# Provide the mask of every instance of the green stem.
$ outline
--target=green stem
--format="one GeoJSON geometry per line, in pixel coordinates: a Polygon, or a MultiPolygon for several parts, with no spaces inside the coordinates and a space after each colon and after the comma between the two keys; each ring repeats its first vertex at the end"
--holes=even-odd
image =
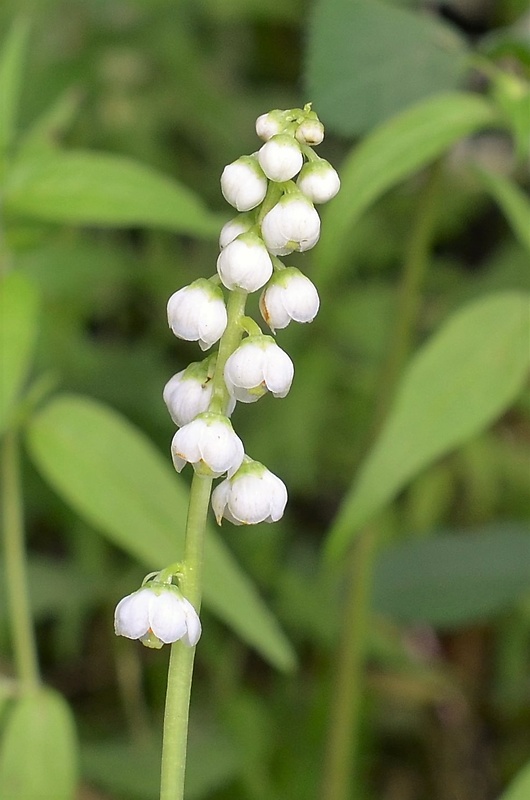
{"type": "Polygon", "coordinates": [[[21,485],[19,448],[16,432],[8,431],[4,437],[2,452],[2,496],[6,582],[10,620],[17,671],[23,691],[31,691],[37,688],[40,682],[36,647],[28,590],[28,580],[24,536],[23,507],[21,485]]]}
{"type": "MultiPolygon", "coordinates": [[[[163,736],[160,800],[183,800],[184,789],[189,711],[195,649],[176,642],[171,647],[168,676],[163,736]]],[[[213,478],[195,473],[191,485],[186,531],[183,565],[180,587],[183,594],[199,613],[202,597],[202,582],[204,539],[213,478]]],[[[230,293],[227,306],[228,318],[227,328],[220,342],[213,382],[212,402],[209,409],[224,413],[228,400],[228,392],[223,376],[225,362],[239,344],[242,334],[240,320],[245,310],[246,292],[236,290],[230,293]]]]}
{"type": "MultiPolygon", "coordinates": [[[[360,795],[360,769],[358,763],[364,682],[363,678],[367,647],[371,602],[373,569],[378,543],[377,528],[372,526],[359,533],[348,564],[348,590],[343,613],[342,632],[330,711],[330,723],[321,795],[322,800],[349,800],[360,795]]],[[[409,353],[415,329],[421,297],[421,287],[428,263],[435,215],[440,169],[440,163],[434,165],[420,200],[418,211],[407,249],[399,290],[397,312],[390,344],[390,351],[382,370],[382,376],[376,406],[372,436],[373,441],[388,412],[401,372],[409,353]]]]}

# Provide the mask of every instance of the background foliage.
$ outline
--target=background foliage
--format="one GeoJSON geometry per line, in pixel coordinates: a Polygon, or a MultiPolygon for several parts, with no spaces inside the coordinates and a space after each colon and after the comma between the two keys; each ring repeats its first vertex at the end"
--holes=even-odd
{"type": "Polygon", "coordinates": [[[295,384],[283,403],[266,397],[255,407],[238,407],[234,421],[248,452],[282,477],[290,491],[288,514],[278,525],[209,530],[204,618],[193,696],[187,796],[192,800],[304,800],[318,796],[344,593],[343,557],[366,523],[378,525],[381,543],[375,563],[362,714],[361,771],[354,797],[378,800],[522,800],[530,795],[530,622],[529,513],[530,205],[527,197],[530,132],[530,20],[525,0],[425,3],[418,0],[259,0],[119,0],[6,2],[1,5],[0,138],[3,219],[0,432],[22,431],[25,515],[31,599],[45,689],[29,699],[16,688],[7,602],[0,603],[0,783],[10,799],[150,800],[156,797],[167,655],[113,637],[113,605],[149,571],[177,559],[186,511],[186,475],[175,475],[167,451],[173,428],[160,396],[166,380],[200,355],[167,331],[164,307],[171,292],[215,268],[218,230],[230,214],[220,194],[218,179],[224,164],[258,147],[252,124],[260,112],[313,102],[328,131],[320,152],[340,170],[343,191],[323,212],[323,237],[314,251],[291,259],[318,284],[323,306],[313,326],[278,332],[278,341],[296,363],[295,384]],[[54,736],[62,756],[56,764],[47,748],[54,736]]]}

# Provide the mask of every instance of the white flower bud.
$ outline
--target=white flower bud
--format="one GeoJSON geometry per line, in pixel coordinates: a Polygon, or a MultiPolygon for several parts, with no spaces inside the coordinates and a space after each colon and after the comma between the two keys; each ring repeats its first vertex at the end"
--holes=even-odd
{"type": "Polygon", "coordinates": [[[180,640],[188,647],[196,646],[201,634],[201,623],[194,608],[175,586],[153,582],[122,599],[118,604],[115,611],[114,625],[116,634],[132,639],[140,639],[146,646],[159,648],[163,645],[180,640]]]}
{"type": "Polygon", "coordinates": [[[226,200],[239,211],[248,211],[259,205],[263,200],[267,191],[267,180],[255,156],[243,156],[225,167],[221,176],[221,191],[226,200]]]}
{"type": "Polygon", "coordinates": [[[322,159],[318,161],[305,164],[301,171],[297,181],[297,185],[301,192],[307,196],[314,203],[325,203],[334,197],[338,192],[340,188],[340,180],[336,171],[328,161],[322,159]]]}
{"type": "Polygon", "coordinates": [[[273,269],[272,262],[263,241],[256,234],[249,232],[239,235],[220,252],[217,262],[217,270],[223,284],[230,290],[238,288],[251,293],[262,287],[271,277],[273,269]]]}
{"type": "Polygon", "coordinates": [[[278,521],[283,515],[287,500],[287,491],[283,482],[263,465],[248,458],[232,478],[226,479],[213,490],[211,502],[219,526],[223,517],[236,525],[249,525],[264,522],[270,523],[278,521]]]}
{"type": "Polygon", "coordinates": [[[303,157],[299,145],[293,137],[286,134],[279,134],[274,136],[263,145],[258,152],[258,157],[260,165],[263,171],[271,180],[281,182],[289,180],[295,176],[300,170],[303,164],[303,157]]]}
{"type": "Polygon", "coordinates": [[[192,421],[178,430],[172,440],[171,449],[173,461],[176,471],[180,472],[187,463],[191,463],[197,473],[214,477],[219,477],[226,472],[230,477],[238,469],[242,462],[244,455],[244,448],[241,439],[236,435],[228,418],[223,415],[207,412],[199,415],[192,421]]]}
{"type": "MultiPolygon", "coordinates": [[[[181,427],[187,424],[200,414],[208,410],[212,395],[213,383],[208,369],[209,359],[205,361],[192,363],[184,370],[174,375],[166,384],[163,391],[163,398],[172,419],[177,426],[181,427]]],[[[235,400],[230,398],[226,414],[230,417],[235,407],[235,400]]]]}
{"type": "Polygon", "coordinates": [[[277,110],[260,115],[256,121],[256,133],[262,140],[267,141],[273,136],[279,134],[283,130],[284,124],[284,112],[277,110]]]}
{"type": "Polygon", "coordinates": [[[219,245],[222,250],[225,247],[238,236],[249,231],[253,227],[254,222],[249,215],[241,214],[226,223],[221,230],[219,238],[219,245]]]}
{"type": "Polygon", "coordinates": [[[273,332],[277,329],[285,329],[291,320],[302,323],[312,322],[318,311],[320,303],[317,290],[313,283],[297,269],[293,267],[288,267],[275,273],[260,297],[259,305],[262,316],[273,332]]]}
{"type": "Polygon", "coordinates": [[[295,250],[302,252],[312,248],[318,241],[320,234],[320,218],[312,203],[301,192],[285,194],[276,205],[264,217],[261,228],[262,236],[269,251],[275,255],[287,255],[295,250]]]}
{"type": "Polygon", "coordinates": [[[207,279],[198,279],[188,286],[184,287],[176,292],[170,297],[167,307],[168,323],[173,332],[177,337],[189,341],[198,341],[202,350],[206,350],[221,338],[227,324],[227,314],[222,291],[207,279]]]}
{"type": "Polygon", "coordinates": [[[295,134],[298,141],[310,145],[318,145],[323,141],[324,135],[324,127],[318,119],[305,119],[298,127],[295,134]]]}
{"type": "Polygon", "coordinates": [[[225,381],[231,395],[241,402],[250,403],[256,401],[268,391],[272,393],[274,397],[285,397],[290,389],[294,374],[294,366],[290,358],[274,341],[270,336],[248,336],[227,360],[224,372],[225,381]]]}

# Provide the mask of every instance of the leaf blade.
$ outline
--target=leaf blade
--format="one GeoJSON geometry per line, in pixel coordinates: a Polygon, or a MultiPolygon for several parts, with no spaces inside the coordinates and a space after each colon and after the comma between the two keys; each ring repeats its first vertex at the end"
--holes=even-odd
{"type": "Polygon", "coordinates": [[[476,170],[486,189],[497,203],[506,217],[515,235],[523,246],[530,251],[530,203],[527,197],[516,184],[507,178],[484,168],[476,170]]]}

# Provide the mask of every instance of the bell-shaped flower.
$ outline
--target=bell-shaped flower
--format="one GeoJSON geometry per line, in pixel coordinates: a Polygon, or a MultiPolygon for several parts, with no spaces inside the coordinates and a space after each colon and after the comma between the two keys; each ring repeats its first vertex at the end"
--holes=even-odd
{"type": "Polygon", "coordinates": [[[323,140],[324,136],[324,127],[318,119],[307,118],[297,128],[295,135],[298,141],[312,146],[320,144],[323,140]]]}
{"type": "Polygon", "coordinates": [[[193,420],[178,430],[173,438],[171,446],[172,459],[176,470],[180,472],[187,463],[191,463],[196,473],[213,477],[219,477],[225,473],[230,476],[235,473],[243,461],[244,453],[243,443],[234,431],[228,417],[216,413],[206,412],[199,415],[193,420]]]}
{"type": "MultiPolygon", "coordinates": [[[[163,398],[172,419],[177,426],[181,427],[187,424],[200,414],[207,411],[212,397],[213,382],[209,370],[209,359],[202,362],[195,362],[191,364],[184,370],[172,376],[165,386],[163,392],[163,398]]],[[[227,410],[227,416],[231,415],[235,407],[235,400],[230,398],[227,410]]]]}
{"type": "Polygon", "coordinates": [[[265,216],[262,223],[261,230],[264,241],[269,251],[274,255],[286,255],[296,250],[302,252],[312,248],[318,241],[320,234],[320,218],[311,201],[300,192],[294,192],[283,196],[280,200],[265,216]]]}
{"type": "Polygon", "coordinates": [[[219,247],[222,249],[235,239],[240,234],[248,232],[253,226],[254,222],[250,215],[244,214],[240,214],[226,223],[221,230],[219,238],[219,247]]]}
{"type": "Polygon", "coordinates": [[[264,522],[270,523],[278,521],[283,515],[287,500],[287,491],[283,482],[263,465],[246,457],[244,462],[237,472],[232,477],[225,480],[213,490],[211,502],[219,526],[223,517],[236,525],[249,525],[264,522]]]}
{"type": "Polygon", "coordinates": [[[201,622],[192,604],[184,597],[176,586],[159,583],[153,581],[121,600],[116,607],[114,621],[115,634],[139,640],[148,647],[160,648],[164,644],[168,644],[179,640],[189,647],[196,646],[201,634],[201,622]]]}
{"type": "Polygon", "coordinates": [[[293,267],[288,267],[275,273],[261,295],[259,305],[262,316],[273,332],[277,329],[285,329],[291,320],[302,323],[312,322],[318,311],[320,303],[318,292],[313,283],[297,269],[293,267]]]}
{"type": "Polygon", "coordinates": [[[280,134],[272,136],[258,151],[259,164],[267,177],[274,181],[281,182],[287,181],[294,177],[301,169],[303,164],[303,157],[298,142],[291,136],[287,134],[280,134]]]}
{"type": "Polygon", "coordinates": [[[267,191],[267,179],[262,170],[256,156],[243,156],[225,167],[221,176],[221,191],[226,200],[239,211],[248,211],[259,205],[263,200],[267,191]]]}
{"type": "Polygon", "coordinates": [[[273,269],[271,258],[261,238],[254,233],[248,232],[239,235],[225,247],[221,251],[217,260],[217,270],[223,284],[228,290],[241,289],[247,292],[252,292],[262,287],[271,277],[273,269]]]}
{"type": "Polygon", "coordinates": [[[333,198],[338,192],[340,188],[340,180],[336,171],[329,162],[323,159],[311,162],[304,165],[297,180],[297,185],[301,192],[309,198],[314,203],[324,203],[333,198]]]}
{"type": "Polygon", "coordinates": [[[247,337],[228,359],[225,365],[224,375],[225,381],[231,395],[241,402],[250,403],[255,402],[269,390],[275,397],[285,397],[290,389],[294,374],[294,366],[289,356],[268,336],[258,335],[247,337]]]}
{"type": "Polygon", "coordinates": [[[227,313],[222,290],[207,279],[200,278],[174,293],[169,299],[167,307],[168,323],[174,334],[181,339],[189,341],[197,341],[202,350],[206,350],[219,340],[224,332],[227,324],[227,313]]]}
{"type": "Polygon", "coordinates": [[[258,117],[256,121],[256,133],[262,140],[267,141],[274,136],[281,133],[285,125],[284,112],[277,110],[273,110],[258,117]]]}

